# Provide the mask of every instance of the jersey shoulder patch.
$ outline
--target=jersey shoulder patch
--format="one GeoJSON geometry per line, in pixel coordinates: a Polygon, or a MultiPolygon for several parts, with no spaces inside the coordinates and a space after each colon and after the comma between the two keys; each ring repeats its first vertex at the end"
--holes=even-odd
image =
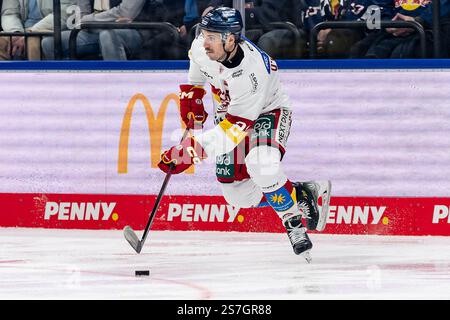
{"type": "Polygon", "coordinates": [[[245,37],[242,37],[245,41],[251,51],[256,50],[261,56],[266,70],[269,75],[271,72],[271,68],[270,59],[269,55],[262,50],[258,47],[255,44],[245,37]]]}

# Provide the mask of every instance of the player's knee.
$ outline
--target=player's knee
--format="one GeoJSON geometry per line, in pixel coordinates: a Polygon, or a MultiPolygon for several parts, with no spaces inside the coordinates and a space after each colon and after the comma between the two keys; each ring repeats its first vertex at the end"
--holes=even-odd
{"type": "Polygon", "coordinates": [[[249,175],[253,178],[257,177],[266,176],[271,176],[278,175],[280,168],[280,160],[281,156],[280,151],[276,148],[271,147],[267,146],[260,146],[252,149],[246,157],[245,161],[249,175]]]}
{"type": "Polygon", "coordinates": [[[249,208],[253,206],[255,205],[250,201],[250,199],[240,196],[242,195],[236,194],[226,194],[224,193],[223,195],[227,203],[232,206],[238,208],[249,208]]]}
{"type": "Polygon", "coordinates": [[[256,207],[259,203],[261,199],[262,195],[261,191],[256,188],[256,186],[250,188],[250,186],[245,183],[237,182],[239,183],[226,184],[222,184],[222,189],[223,195],[227,203],[234,207],[241,208],[247,208],[256,207]]]}

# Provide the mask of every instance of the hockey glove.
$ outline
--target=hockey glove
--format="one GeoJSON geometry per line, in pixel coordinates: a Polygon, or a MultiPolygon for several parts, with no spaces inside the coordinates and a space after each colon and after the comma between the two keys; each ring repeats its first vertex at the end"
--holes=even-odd
{"type": "Polygon", "coordinates": [[[187,85],[180,85],[180,111],[181,117],[183,121],[189,129],[199,129],[203,128],[203,124],[206,120],[208,115],[205,111],[202,99],[207,92],[200,86],[187,85]],[[189,118],[194,118],[194,121],[190,123],[189,118]]]}
{"type": "Polygon", "coordinates": [[[167,173],[178,174],[183,172],[188,169],[191,165],[198,164],[203,160],[207,158],[207,156],[204,150],[200,144],[196,142],[194,138],[188,137],[179,145],[175,146],[164,152],[161,156],[161,160],[158,166],[163,172],[167,173]]]}

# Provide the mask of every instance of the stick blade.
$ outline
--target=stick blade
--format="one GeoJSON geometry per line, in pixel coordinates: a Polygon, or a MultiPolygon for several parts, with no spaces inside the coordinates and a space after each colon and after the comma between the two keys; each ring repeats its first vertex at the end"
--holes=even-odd
{"type": "Polygon", "coordinates": [[[128,242],[138,254],[141,252],[142,247],[141,242],[131,227],[127,226],[123,229],[124,235],[125,238],[128,242]]]}

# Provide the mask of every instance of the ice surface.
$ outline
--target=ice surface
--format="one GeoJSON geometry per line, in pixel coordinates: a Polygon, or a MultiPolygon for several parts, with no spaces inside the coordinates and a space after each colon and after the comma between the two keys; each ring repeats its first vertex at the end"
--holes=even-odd
{"type": "Polygon", "coordinates": [[[314,246],[312,251],[313,261],[309,266],[303,258],[294,255],[285,234],[232,233],[208,232],[151,232],[142,253],[137,255],[122,236],[122,231],[98,231],[0,228],[0,299],[319,299],[450,299],[450,237],[397,237],[375,236],[311,235],[314,246]],[[150,277],[134,277],[135,270],[150,270],[150,277]]]}

